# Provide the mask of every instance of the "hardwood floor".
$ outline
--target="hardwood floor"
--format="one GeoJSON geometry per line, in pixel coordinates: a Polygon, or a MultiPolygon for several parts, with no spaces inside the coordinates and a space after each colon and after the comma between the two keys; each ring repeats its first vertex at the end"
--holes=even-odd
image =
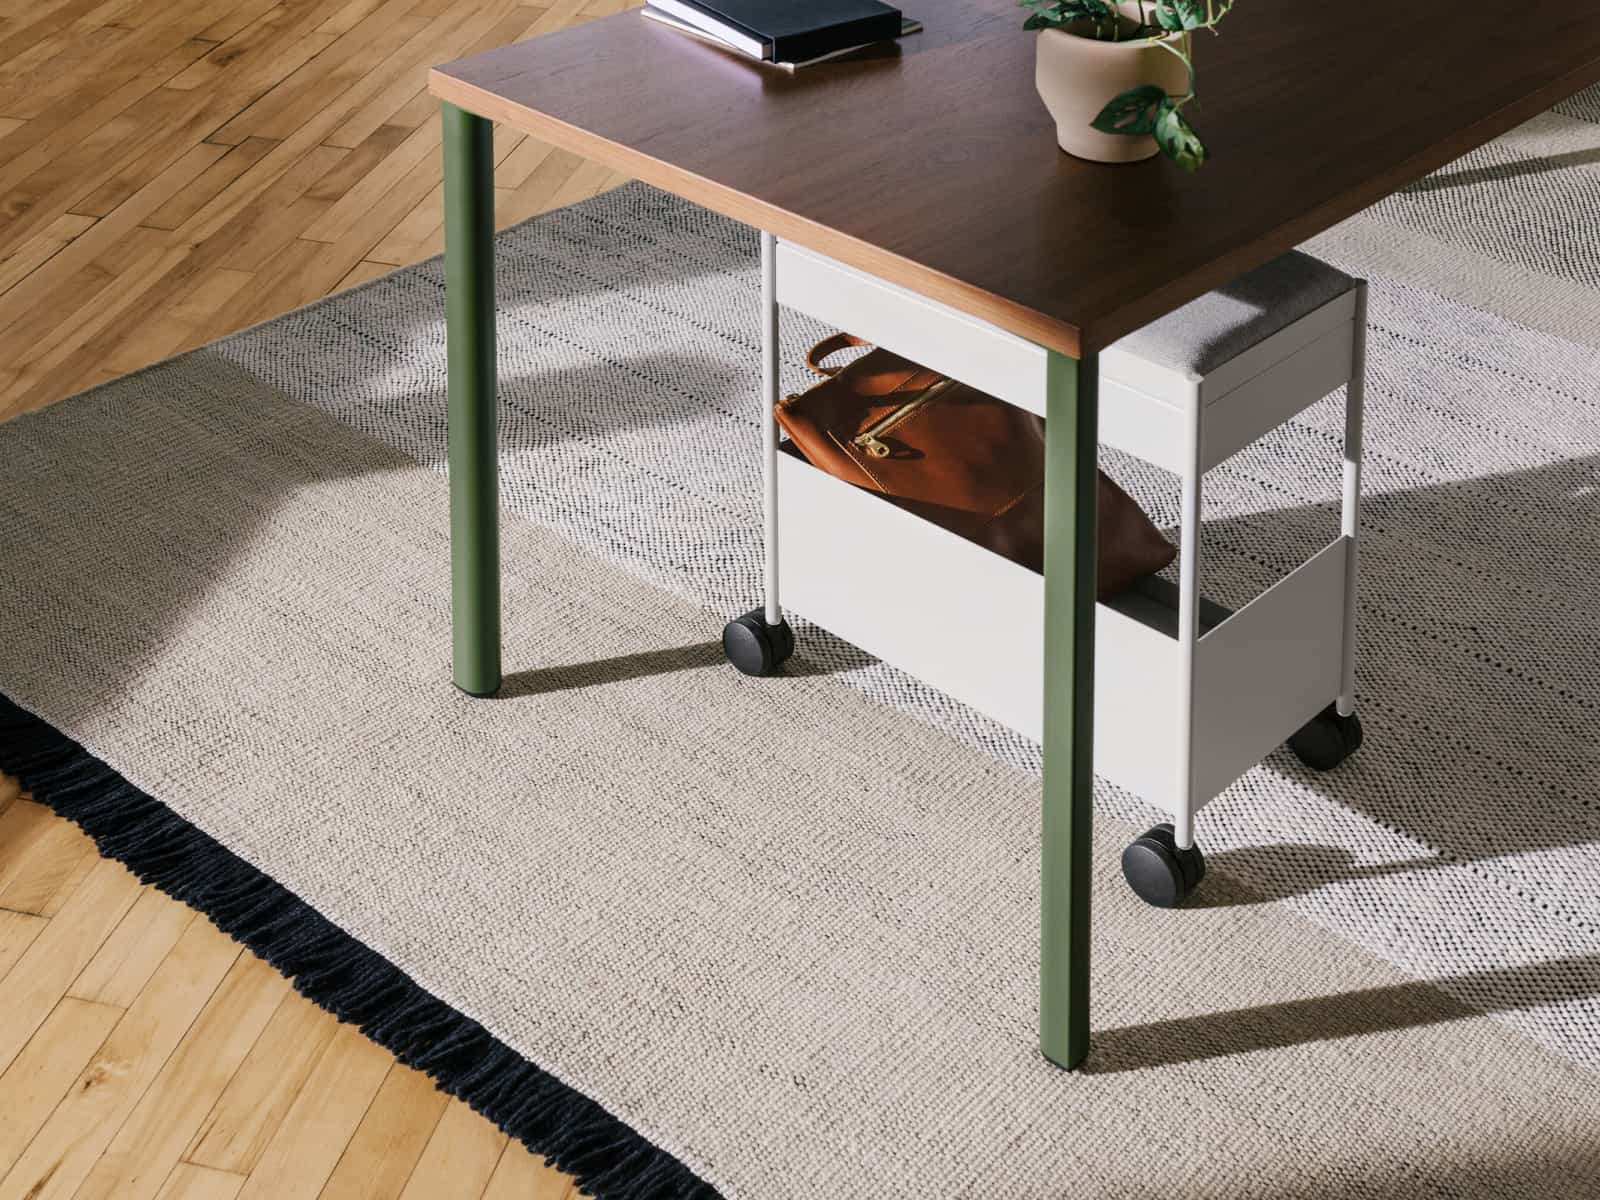
{"type": "MultiPolygon", "coordinates": [[[[424,87],[428,65],[632,6],[633,0],[225,0],[0,0],[0,419],[53,401],[442,249],[439,121],[424,87]]],[[[190,909],[140,885],[122,866],[99,858],[88,839],[0,778],[0,1200],[274,1200],[401,1197],[405,1200],[564,1200],[574,1186],[472,1112],[295,993],[285,980],[190,909]]],[[[620,176],[530,139],[499,133],[496,143],[497,217],[505,225],[620,183],[620,176]]]]}
{"type": "MultiPolygon", "coordinates": [[[[429,65],[628,7],[628,0],[552,0],[547,7],[497,0],[0,0],[0,416],[44,404],[443,249],[437,104],[424,91],[429,65]]],[[[497,216],[506,224],[593,194],[621,180],[613,173],[519,135],[501,132],[496,141],[497,216]]]]}

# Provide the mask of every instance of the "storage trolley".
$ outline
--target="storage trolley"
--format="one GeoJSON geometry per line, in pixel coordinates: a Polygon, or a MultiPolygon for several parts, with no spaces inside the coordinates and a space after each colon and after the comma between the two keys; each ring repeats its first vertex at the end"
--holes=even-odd
{"type": "MultiPolygon", "coordinates": [[[[1182,492],[1178,585],[1156,577],[1097,607],[1094,769],[1171,815],[1124,850],[1123,871],[1136,893],[1154,905],[1176,906],[1205,873],[1194,820],[1203,806],[1284,741],[1307,767],[1331,771],[1363,741],[1353,697],[1367,285],[1297,251],[1195,301],[1100,353],[1100,441],[1180,476],[1182,492]],[[1341,534],[1237,612],[1207,601],[1200,592],[1202,483],[1206,472],[1341,386],[1346,388],[1341,534]]],[[[763,605],[727,624],[723,640],[729,659],[746,674],[772,674],[793,650],[779,595],[812,622],[1032,738],[1042,738],[1043,576],[827,474],[780,447],[773,409],[778,399],[778,305],[789,306],[1043,416],[1047,352],[1017,336],[800,247],[762,235],[765,570],[763,605]]]]}

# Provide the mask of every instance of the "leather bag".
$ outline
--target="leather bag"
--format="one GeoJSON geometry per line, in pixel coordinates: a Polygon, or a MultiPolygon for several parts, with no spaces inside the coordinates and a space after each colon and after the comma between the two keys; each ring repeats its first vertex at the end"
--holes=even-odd
{"type": "MultiPolygon", "coordinates": [[[[877,492],[895,504],[1033,570],[1043,570],[1044,419],[877,347],[840,368],[825,366],[824,360],[842,349],[865,344],[849,334],[836,334],[816,344],[807,356],[807,365],[824,378],[807,391],[786,397],[776,406],[776,419],[797,450],[812,465],[854,485],[877,492]]],[[[1101,471],[1098,477],[1098,597],[1105,600],[1170,563],[1177,553],[1135,501],[1101,471]]]]}

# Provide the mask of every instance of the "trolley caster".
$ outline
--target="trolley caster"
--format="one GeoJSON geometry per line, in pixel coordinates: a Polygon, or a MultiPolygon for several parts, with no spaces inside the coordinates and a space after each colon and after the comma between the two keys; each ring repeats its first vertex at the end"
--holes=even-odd
{"type": "Polygon", "coordinates": [[[1316,771],[1329,771],[1337,767],[1358,750],[1363,743],[1363,730],[1358,715],[1340,716],[1335,705],[1330,705],[1288,739],[1288,746],[1302,764],[1316,771]]]}
{"type": "Polygon", "coordinates": [[[1206,874],[1204,857],[1197,843],[1186,850],[1177,848],[1172,823],[1163,823],[1155,826],[1129,844],[1122,854],[1122,866],[1125,879],[1136,895],[1154,907],[1175,908],[1190,895],[1206,874]]]}
{"type": "Polygon", "coordinates": [[[741,673],[752,676],[767,676],[773,674],[792,654],[794,647],[793,632],[785,619],[775,625],[766,623],[764,609],[758,608],[740,616],[726,625],[721,639],[726,657],[741,673]]]}

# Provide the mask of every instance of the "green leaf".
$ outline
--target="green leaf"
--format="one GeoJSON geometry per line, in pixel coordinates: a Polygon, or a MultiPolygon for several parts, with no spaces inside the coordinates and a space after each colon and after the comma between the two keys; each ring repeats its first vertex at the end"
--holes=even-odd
{"type": "Polygon", "coordinates": [[[1156,85],[1142,85],[1119,94],[1108,103],[1091,123],[1093,128],[1105,133],[1144,136],[1154,133],[1158,114],[1171,103],[1164,89],[1156,85]]]}
{"type": "Polygon", "coordinates": [[[1199,170],[1208,157],[1208,153],[1198,134],[1189,124],[1170,97],[1164,97],[1160,104],[1153,131],[1156,140],[1163,153],[1181,168],[1192,173],[1199,170]]]}
{"type": "Polygon", "coordinates": [[[1156,0],[1156,18],[1161,27],[1170,32],[1207,28],[1211,22],[1205,0],[1156,0]]]}
{"type": "Polygon", "coordinates": [[[1061,27],[1077,21],[1105,22],[1115,17],[1115,11],[1109,0],[1019,0],[1020,5],[1031,12],[1024,25],[1025,30],[1061,27]]]}

